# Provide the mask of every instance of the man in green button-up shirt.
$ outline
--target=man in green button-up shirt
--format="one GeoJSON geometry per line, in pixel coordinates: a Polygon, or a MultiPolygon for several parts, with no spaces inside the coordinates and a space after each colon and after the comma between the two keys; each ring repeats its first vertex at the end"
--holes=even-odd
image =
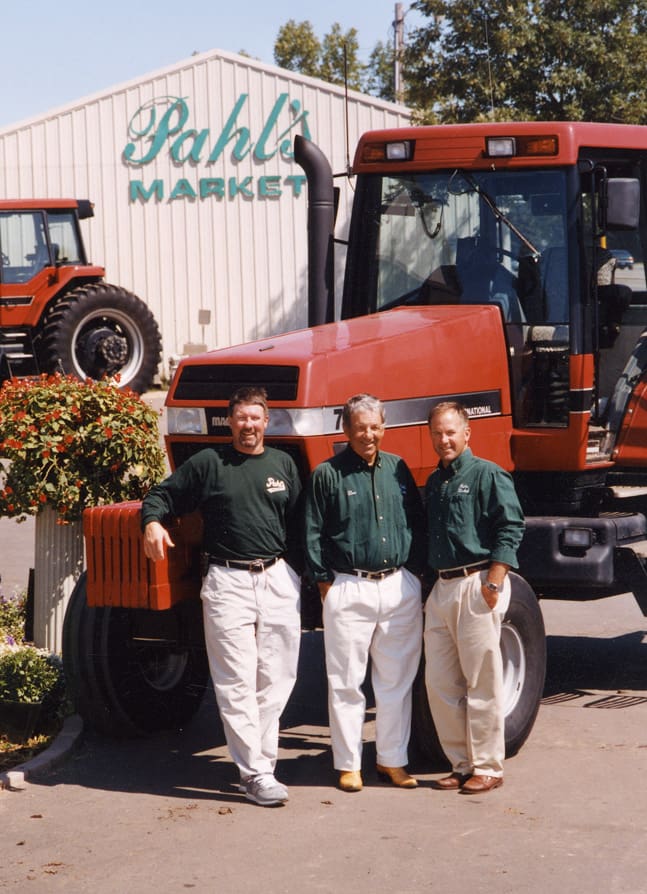
{"type": "Polygon", "coordinates": [[[494,463],[475,457],[468,446],[470,432],[468,415],[462,405],[448,401],[434,407],[428,421],[433,446],[441,461],[426,483],[426,499],[428,530],[428,566],[439,575],[427,601],[425,628],[426,683],[431,711],[443,749],[452,766],[452,773],[435,784],[437,788],[470,794],[487,792],[503,784],[504,734],[503,669],[499,642],[501,623],[511,598],[508,570],[516,567],[516,551],[524,532],[523,514],[510,475],[494,463]]]}
{"type": "Polygon", "coordinates": [[[339,772],[339,787],[350,792],[362,790],[361,758],[365,700],[361,687],[370,655],[372,659],[372,679],[376,702],[377,771],[399,787],[414,788],[417,781],[405,772],[411,717],[411,690],[421,651],[422,614],[419,575],[424,565],[424,515],[418,489],[408,467],[400,457],[378,450],[384,434],[384,406],[371,395],[358,395],[348,401],[343,410],[343,427],[350,446],[314,469],[306,495],[306,558],[311,577],[316,581],[323,601],[324,636],[329,693],[329,713],[334,765],[339,772]]]}

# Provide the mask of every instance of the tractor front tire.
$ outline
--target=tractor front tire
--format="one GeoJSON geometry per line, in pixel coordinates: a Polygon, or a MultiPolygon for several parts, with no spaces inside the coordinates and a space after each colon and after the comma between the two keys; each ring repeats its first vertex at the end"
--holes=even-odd
{"type": "MultiPolygon", "coordinates": [[[[510,757],[517,753],[531,732],[538,712],[543,692],[546,669],[546,643],[543,619],[537,598],[528,583],[517,574],[511,573],[511,602],[502,624],[500,641],[503,663],[506,756],[510,757]]],[[[440,769],[448,767],[429,707],[426,689],[423,657],[413,688],[412,752],[416,757],[440,769]]]]}
{"type": "Polygon", "coordinates": [[[161,358],[161,334],[151,311],[137,296],[119,287],[102,282],[94,282],[77,288],[63,295],[48,311],[43,321],[37,344],[39,366],[45,372],[61,372],[76,376],[81,379],[119,376],[119,384],[141,394],[151,387],[161,358]]]}
{"type": "Polygon", "coordinates": [[[202,634],[201,605],[197,600],[188,600],[167,611],[159,612],[111,607],[92,607],[87,604],[85,571],[80,577],[72,593],[65,616],[63,632],[63,662],[68,688],[76,710],[90,727],[110,736],[137,736],[163,729],[182,728],[198,710],[208,684],[209,670],[202,634]]]}

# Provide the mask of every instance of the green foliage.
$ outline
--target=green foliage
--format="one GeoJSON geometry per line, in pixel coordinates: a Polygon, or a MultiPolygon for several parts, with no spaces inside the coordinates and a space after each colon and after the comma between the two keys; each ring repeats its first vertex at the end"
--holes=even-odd
{"type": "Polygon", "coordinates": [[[286,69],[299,72],[306,75],[315,77],[319,75],[319,60],[321,53],[321,45],[314,32],[312,24],[308,21],[298,23],[291,19],[280,28],[274,46],[274,59],[277,65],[286,69]]]}
{"type": "Polygon", "coordinates": [[[497,119],[587,120],[632,123],[647,123],[647,5],[625,0],[527,0],[518,4],[503,0],[450,0],[416,0],[412,6],[430,21],[410,35],[404,59],[407,100],[418,110],[420,119],[430,122],[462,122],[497,119]]]}
{"type": "Polygon", "coordinates": [[[7,642],[15,642],[20,643],[24,639],[25,621],[25,612],[26,598],[25,594],[19,595],[6,596],[0,593],[0,643],[7,642]]]}
{"type": "Polygon", "coordinates": [[[339,85],[347,84],[350,89],[360,90],[362,85],[362,77],[363,67],[358,59],[358,48],[357,31],[353,27],[344,33],[338,23],[334,23],[329,33],[325,35],[322,45],[319,77],[328,82],[339,85]]]}
{"type": "Polygon", "coordinates": [[[395,101],[394,64],[394,43],[390,41],[385,44],[380,41],[375,46],[371,52],[364,76],[364,91],[387,101],[395,101]]]}
{"type": "Polygon", "coordinates": [[[63,682],[62,664],[58,656],[28,645],[18,646],[6,646],[0,646],[0,701],[4,700],[34,703],[53,699],[58,696],[59,701],[62,694],[63,682]]]}
{"type": "Polygon", "coordinates": [[[323,42],[319,41],[315,34],[311,23],[307,21],[298,23],[291,19],[279,29],[274,47],[274,58],[277,65],[310,76],[317,77],[334,84],[343,85],[347,76],[348,87],[360,90],[364,69],[358,58],[357,30],[353,28],[344,33],[338,23],[334,23],[329,33],[324,36],[323,42]]]}
{"type": "Polygon", "coordinates": [[[80,518],[85,507],[140,498],[165,474],[164,455],[159,444],[157,413],[132,391],[119,389],[114,383],[106,380],[98,382],[57,375],[6,381],[0,393],[0,515],[23,518],[36,514],[45,505],[52,506],[63,523],[80,518]]]}

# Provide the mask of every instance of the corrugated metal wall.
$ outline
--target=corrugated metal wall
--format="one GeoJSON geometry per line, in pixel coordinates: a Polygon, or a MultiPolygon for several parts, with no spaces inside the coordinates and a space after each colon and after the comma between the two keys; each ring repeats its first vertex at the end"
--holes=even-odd
{"type": "MultiPolygon", "coordinates": [[[[335,173],[346,167],[346,117],[351,158],[359,135],[365,130],[408,124],[408,110],[351,92],[346,113],[344,90],[239,56],[214,50],[148,76],[0,132],[0,196],[4,198],[61,197],[90,198],[95,204],[95,217],[82,225],[91,260],[106,267],[108,280],[134,291],[149,305],[162,329],[165,373],[169,356],[184,353],[188,345],[221,347],[303,326],[306,322],[306,187],[297,194],[293,178],[303,174],[302,169],[278,150],[279,142],[292,143],[294,134],[304,132],[298,116],[305,112],[309,135],[327,155],[335,173]],[[170,132],[155,154],[155,139],[165,119],[170,132]],[[230,138],[220,153],[215,148],[224,129],[230,138]],[[123,154],[129,142],[134,144],[128,159],[123,154]]],[[[338,231],[344,232],[352,192],[342,179],[338,231]]]]}

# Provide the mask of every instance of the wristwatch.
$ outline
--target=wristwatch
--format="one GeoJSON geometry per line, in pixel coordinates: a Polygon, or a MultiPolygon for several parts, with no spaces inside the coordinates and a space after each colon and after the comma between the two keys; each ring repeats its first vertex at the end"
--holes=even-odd
{"type": "Polygon", "coordinates": [[[491,581],[486,581],[484,585],[488,589],[501,595],[503,588],[491,581]]]}

